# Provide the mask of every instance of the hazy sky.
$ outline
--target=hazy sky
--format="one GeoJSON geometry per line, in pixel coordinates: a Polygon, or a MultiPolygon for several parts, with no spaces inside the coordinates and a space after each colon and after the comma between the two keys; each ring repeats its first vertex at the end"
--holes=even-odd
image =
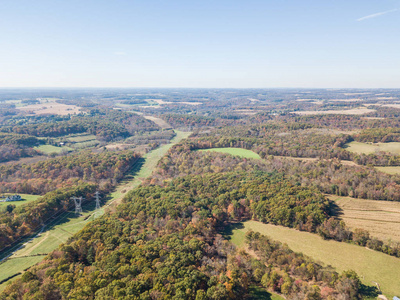
{"type": "Polygon", "coordinates": [[[158,1],[148,0],[0,0],[0,87],[244,87],[389,87],[400,88],[400,0],[315,0],[311,1],[287,0],[211,0],[158,1]]]}

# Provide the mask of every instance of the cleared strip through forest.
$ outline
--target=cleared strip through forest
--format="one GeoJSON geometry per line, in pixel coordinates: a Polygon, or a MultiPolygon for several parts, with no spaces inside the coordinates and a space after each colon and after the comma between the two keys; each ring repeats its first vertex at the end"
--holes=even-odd
{"type": "MultiPolygon", "coordinates": [[[[65,242],[70,237],[81,229],[89,222],[100,215],[104,214],[104,207],[112,203],[117,204],[121,201],[127,191],[140,185],[141,181],[151,175],[161,157],[163,157],[172,146],[178,143],[183,139],[187,138],[192,133],[188,132],[175,131],[176,135],[169,144],[160,147],[148,153],[144,156],[144,161],[135,169],[124,179],[110,196],[107,202],[99,212],[95,212],[92,210],[85,211],[80,218],[75,218],[73,212],[65,213],[63,217],[57,220],[57,224],[52,226],[45,234],[41,234],[31,240],[21,249],[13,253],[14,254],[10,257],[19,257],[18,260],[11,259],[0,264],[0,282],[5,279],[26,269],[42,260],[43,256],[38,256],[20,257],[28,253],[32,255],[43,253],[48,253],[57,248],[60,243],[65,242]]],[[[0,284],[0,292],[4,289],[8,281],[0,284]]]]}

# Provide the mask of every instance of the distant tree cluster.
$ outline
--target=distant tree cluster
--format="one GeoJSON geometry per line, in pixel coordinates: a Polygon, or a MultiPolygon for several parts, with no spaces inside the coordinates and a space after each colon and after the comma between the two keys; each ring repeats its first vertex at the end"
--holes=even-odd
{"type": "Polygon", "coordinates": [[[77,117],[73,117],[69,120],[62,121],[31,124],[19,126],[5,126],[1,128],[2,132],[25,134],[38,137],[58,137],[72,134],[87,133],[95,135],[99,141],[110,141],[118,139],[126,138],[138,132],[160,130],[154,123],[145,119],[141,116],[130,113],[112,110],[91,109],[87,114],[77,117]]]}
{"type": "Polygon", "coordinates": [[[27,135],[19,134],[15,134],[1,133],[0,131],[0,162],[5,162],[18,159],[22,157],[27,157],[34,156],[40,154],[35,150],[31,147],[37,146],[44,143],[35,137],[27,135]]]}
{"type": "Polygon", "coordinates": [[[0,166],[0,192],[12,192],[34,194],[44,194],[50,191],[63,187],[78,185],[84,182],[97,184],[106,190],[115,185],[132,166],[136,163],[140,156],[135,153],[130,151],[94,153],[90,151],[82,151],[76,154],[66,156],[62,156],[32,164],[17,164],[0,166]]]}

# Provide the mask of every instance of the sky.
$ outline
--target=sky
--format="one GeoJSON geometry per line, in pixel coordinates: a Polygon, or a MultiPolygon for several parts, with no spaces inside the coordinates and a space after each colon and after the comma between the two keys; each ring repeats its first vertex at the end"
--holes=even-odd
{"type": "Polygon", "coordinates": [[[400,0],[326,0],[241,0],[178,0],[146,0],[0,0],[0,87],[166,87],[255,88],[294,87],[307,88],[400,88],[400,0]]]}

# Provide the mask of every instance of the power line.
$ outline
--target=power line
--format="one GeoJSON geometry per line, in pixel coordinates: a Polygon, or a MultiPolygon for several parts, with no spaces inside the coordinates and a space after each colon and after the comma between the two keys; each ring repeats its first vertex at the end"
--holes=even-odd
{"type": "Polygon", "coordinates": [[[97,190],[95,193],[95,198],[96,208],[94,209],[99,210],[101,205],[100,204],[100,194],[97,190]]]}

